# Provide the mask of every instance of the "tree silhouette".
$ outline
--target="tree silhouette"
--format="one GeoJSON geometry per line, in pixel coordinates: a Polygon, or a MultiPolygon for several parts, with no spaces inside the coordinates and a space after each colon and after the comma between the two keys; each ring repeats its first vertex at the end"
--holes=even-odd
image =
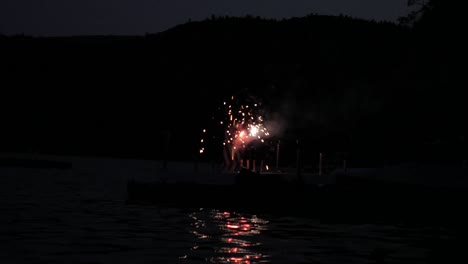
{"type": "MultiPolygon", "coordinates": [[[[378,149],[394,149],[397,153],[407,148],[415,148],[423,138],[438,138],[450,128],[458,131],[463,96],[452,89],[456,70],[454,60],[458,48],[452,48],[454,34],[436,41],[429,41],[435,37],[423,28],[436,23],[422,22],[437,19],[449,11],[437,11],[434,3],[433,15],[421,15],[418,19],[419,27],[410,28],[392,23],[369,21],[341,16],[324,16],[312,15],[279,20],[250,17],[216,17],[182,24],[161,33],[122,37],[114,36],[93,36],[51,38],[8,36],[0,38],[2,85],[11,89],[43,87],[60,91],[71,91],[80,102],[68,107],[59,106],[58,102],[68,102],[67,97],[55,98],[41,91],[34,101],[35,123],[44,124],[44,135],[49,134],[66,124],[78,135],[72,147],[63,147],[63,142],[52,138],[40,144],[43,149],[73,153],[160,158],[164,156],[158,135],[170,128],[172,151],[180,152],[177,156],[182,159],[191,158],[199,143],[199,131],[203,130],[201,119],[212,115],[213,102],[221,100],[242,88],[246,88],[263,98],[271,107],[271,112],[288,119],[283,136],[294,142],[299,136],[304,149],[314,149],[320,144],[325,148],[342,151],[349,144],[339,143],[352,136],[353,149],[378,158],[378,149]],[[56,110],[46,112],[44,105],[56,110]]],[[[28,144],[15,132],[21,129],[9,121],[2,126],[12,137],[2,139],[2,146],[12,149],[28,144]]],[[[10,101],[18,107],[25,107],[22,96],[10,101]]]]}

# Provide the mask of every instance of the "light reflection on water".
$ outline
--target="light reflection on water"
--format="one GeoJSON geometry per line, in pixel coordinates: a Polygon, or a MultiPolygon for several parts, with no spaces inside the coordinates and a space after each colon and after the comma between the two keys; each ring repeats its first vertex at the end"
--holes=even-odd
{"type": "Polygon", "coordinates": [[[95,175],[32,170],[0,169],[0,258],[0,263],[183,263],[331,263],[462,263],[457,259],[464,257],[466,236],[461,235],[458,230],[445,227],[388,225],[378,224],[328,224],[312,219],[295,217],[256,215],[207,209],[187,209],[125,204],[124,181],[116,180],[114,174],[95,175]]]}
{"type": "Polygon", "coordinates": [[[265,262],[271,257],[261,251],[259,237],[263,231],[267,230],[269,222],[254,215],[238,214],[240,213],[215,210],[200,209],[200,211],[190,213],[189,216],[192,220],[190,233],[196,237],[195,244],[190,250],[191,252],[180,257],[182,259],[204,259],[213,263],[242,263],[247,264],[265,262]]]}

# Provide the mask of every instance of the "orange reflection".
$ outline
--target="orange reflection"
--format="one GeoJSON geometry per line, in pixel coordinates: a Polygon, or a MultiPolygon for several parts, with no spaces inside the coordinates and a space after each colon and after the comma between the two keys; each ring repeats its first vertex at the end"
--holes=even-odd
{"type": "Polygon", "coordinates": [[[229,224],[227,224],[226,227],[230,229],[238,229],[241,227],[239,225],[229,224]]]}
{"type": "MultiPolygon", "coordinates": [[[[241,263],[239,262],[244,261],[244,259],[244,258],[235,257],[231,257],[229,260],[236,263],[241,263]]],[[[244,263],[246,262],[242,262],[244,263]]]]}
{"type": "Polygon", "coordinates": [[[250,216],[233,212],[213,210],[206,210],[193,213],[190,215],[193,220],[191,233],[196,236],[195,245],[190,248],[189,255],[203,258],[213,263],[258,263],[267,261],[271,256],[256,252],[261,244],[258,240],[258,235],[267,229],[268,221],[259,218],[254,215],[250,216]]]}
{"type": "Polygon", "coordinates": [[[237,253],[238,252],[238,248],[232,248],[227,251],[230,253],[237,253]]]}
{"type": "Polygon", "coordinates": [[[224,219],[226,222],[224,230],[228,232],[227,235],[233,236],[224,240],[228,245],[221,251],[234,255],[228,258],[228,262],[237,263],[258,263],[262,256],[262,254],[256,253],[251,252],[252,247],[259,246],[261,243],[254,243],[246,240],[240,239],[235,239],[232,237],[238,237],[242,238],[245,236],[259,235],[262,228],[260,228],[260,224],[265,224],[267,221],[261,221],[255,216],[249,218],[244,216],[236,217],[235,213],[231,214],[227,214],[223,213],[224,219]]]}

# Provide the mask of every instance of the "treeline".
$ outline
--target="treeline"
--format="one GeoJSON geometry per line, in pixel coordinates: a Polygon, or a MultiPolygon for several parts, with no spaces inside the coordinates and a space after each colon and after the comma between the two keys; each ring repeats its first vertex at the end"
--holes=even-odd
{"type": "Polygon", "coordinates": [[[448,45],[439,46],[428,40],[429,36],[417,27],[363,20],[340,16],[309,15],[305,17],[277,20],[254,17],[216,17],[177,26],[164,32],[142,36],[83,36],[54,38],[21,36],[1,36],[0,41],[4,125],[1,151],[32,151],[68,154],[116,156],[145,158],[162,158],[169,133],[171,142],[170,159],[191,159],[197,152],[200,130],[209,125],[211,118],[223,100],[243,89],[262,98],[272,118],[280,118],[284,127],[282,137],[293,142],[299,138],[311,148],[332,151],[362,151],[376,157],[383,157],[436,142],[459,142],[464,133],[462,123],[463,97],[451,88],[456,78],[452,57],[456,51],[448,45]]]}

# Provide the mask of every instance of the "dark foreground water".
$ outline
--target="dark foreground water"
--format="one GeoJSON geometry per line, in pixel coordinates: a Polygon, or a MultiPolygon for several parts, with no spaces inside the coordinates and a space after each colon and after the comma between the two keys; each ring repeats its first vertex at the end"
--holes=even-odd
{"type": "Polygon", "coordinates": [[[419,226],[362,224],[329,224],[306,218],[262,216],[202,208],[187,209],[163,208],[153,206],[127,205],[125,199],[125,175],[116,173],[90,172],[85,169],[63,170],[48,170],[0,168],[0,263],[201,263],[205,262],[212,263],[458,263],[466,250],[466,244],[456,228],[419,225],[419,226]]]}

